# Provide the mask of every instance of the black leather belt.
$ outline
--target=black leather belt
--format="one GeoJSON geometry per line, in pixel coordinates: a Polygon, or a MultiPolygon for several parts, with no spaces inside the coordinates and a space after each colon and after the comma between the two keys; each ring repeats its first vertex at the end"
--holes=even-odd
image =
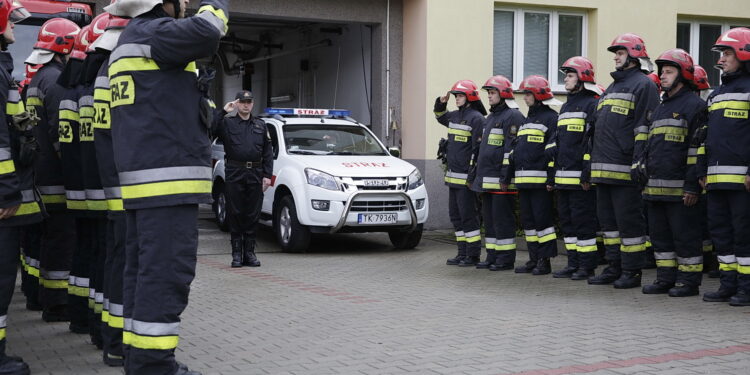
{"type": "Polygon", "coordinates": [[[226,159],[226,165],[231,167],[240,168],[258,168],[262,167],[262,161],[253,162],[251,161],[237,161],[229,159],[226,159]]]}

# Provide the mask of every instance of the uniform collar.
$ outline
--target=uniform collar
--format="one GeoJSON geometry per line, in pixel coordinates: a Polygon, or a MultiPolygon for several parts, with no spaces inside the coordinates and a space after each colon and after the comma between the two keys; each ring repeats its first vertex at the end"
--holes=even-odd
{"type": "Polygon", "coordinates": [[[691,95],[692,91],[688,85],[684,85],[675,95],[671,96],[670,96],[665,92],[662,99],[662,102],[666,102],[680,98],[689,93],[690,93],[691,95]]]}
{"type": "Polygon", "coordinates": [[[721,83],[722,85],[727,84],[741,77],[745,76],[749,76],[750,74],[741,69],[737,71],[730,73],[726,73],[721,75],[721,83]]]}
{"type": "Polygon", "coordinates": [[[635,75],[636,74],[643,74],[643,73],[638,66],[637,68],[637,66],[630,69],[619,71],[621,70],[617,70],[610,73],[610,74],[616,82],[617,81],[623,80],[630,77],[635,75]]]}

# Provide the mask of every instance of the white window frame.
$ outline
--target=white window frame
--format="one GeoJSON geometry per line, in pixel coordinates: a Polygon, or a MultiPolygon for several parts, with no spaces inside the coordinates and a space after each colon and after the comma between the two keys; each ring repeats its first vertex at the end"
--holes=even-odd
{"type": "MultiPolygon", "coordinates": [[[[690,53],[693,58],[695,63],[704,66],[699,60],[699,55],[695,52],[700,50],[700,25],[708,25],[721,26],[721,32],[722,34],[730,29],[730,25],[734,22],[720,22],[708,20],[688,19],[679,18],[676,24],[683,23],[690,24],[690,41],[689,43],[690,53]]],[[[713,66],[714,62],[711,62],[710,66],[713,66]]]]}
{"type": "Polygon", "coordinates": [[[586,12],[564,11],[546,8],[526,8],[496,7],[494,11],[514,12],[514,22],[513,29],[514,33],[513,50],[513,77],[510,77],[513,83],[514,89],[517,89],[524,77],[523,73],[524,59],[524,30],[525,24],[524,13],[541,13],[550,15],[549,32],[548,38],[549,42],[548,49],[548,78],[552,91],[558,93],[565,93],[564,82],[558,82],[558,72],[560,65],[565,61],[557,61],[559,49],[558,41],[559,37],[559,16],[577,16],[582,17],[582,29],[581,52],[581,56],[587,56],[588,36],[588,15],[586,12]]]}

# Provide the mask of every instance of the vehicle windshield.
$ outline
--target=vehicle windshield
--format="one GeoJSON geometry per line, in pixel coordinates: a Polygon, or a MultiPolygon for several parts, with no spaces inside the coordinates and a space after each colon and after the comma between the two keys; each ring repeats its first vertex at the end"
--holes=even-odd
{"type": "Polygon", "coordinates": [[[291,154],[326,155],[389,155],[372,134],[362,127],[358,126],[334,125],[315,124],[313,125],[287,125],[283,126],[284,138],[287,152],[291,154]]]}
{"type": "Polygon", "coordinates": [[[13,31],[16,39],[14,43],[9,45],[8,49],[13,58],[14,68],[12,76],[15,80],[19,81],[23,80],[25,72],[25,66],[24,62],[31,53],[35,42],[36,42],[40,25],[16,24],[13,31]]]}

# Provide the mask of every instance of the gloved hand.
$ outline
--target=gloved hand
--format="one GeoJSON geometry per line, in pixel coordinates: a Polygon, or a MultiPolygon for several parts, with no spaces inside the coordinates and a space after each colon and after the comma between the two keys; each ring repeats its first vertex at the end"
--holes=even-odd
{"type": "Polygon", "coordinates": [[[636,183],[637,186],[641,188],[645,187],[648,181],[648,177],[647,168],[645,161],[639,161],[635,163],[631,169],[631,177],[632,181],[636,183]]]}
{"type": "Polygon", "coordinates": [[[36,126],[41,119],[34,113],[30,113],[24,110],[24,112],[12,116],[12,121],[14,126],[20,131],[24,131],[29,130],[36,126]]]}

